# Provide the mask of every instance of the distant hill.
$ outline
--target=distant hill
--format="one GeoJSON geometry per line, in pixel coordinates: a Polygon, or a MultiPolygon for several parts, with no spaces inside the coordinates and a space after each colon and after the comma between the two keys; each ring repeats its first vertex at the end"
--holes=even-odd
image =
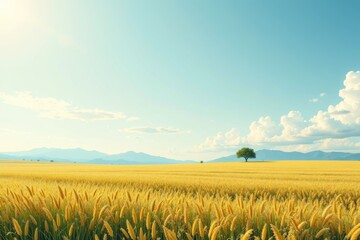
{"type": "MultiPolygon", "coordinates": [[[[42,161],[69,162],[100,164],[134,165],[143,164],[174,164],[195,163],[199,161],[183,161],[157,156],[150,155],[145,153],[131,151],[118,154],[107,154],[96,151],[90,151],[79,148],[68,149],[46,148],[39,148],[27,151],[0,153],[0,159],[24,160],[42,161]]],[[[251,159],[248,161],[259,161],[282,160],[360,160],[360,153],[332,152],[315,151],[306,153],[298,152],[287,152],[276,150],[256,150],[257,159],[251,159]]],[[[243,159],[237,159],[235,154],[208,161],[211,162],[232,162],[243,161],[243,159]]]]}
{"type": "MultiPolygon", "coordinates": [[[[276,150],[257,150],[256,153],[256,159],[249,159],[249,161],[258,161],[281,160],[360,160],[360,153],[335,152],[331,152],[315,151],[305,153],[299,152],[287,152],[276,150]]],[[[242,161],[236,158],[235,154],[228,156],[219,158],[209,161],[212,162],[229,162],[242,161]]]]}
{"type": "Polygon", "coordinates": [[[110,155],[104,158],[100,159],[95,159],[91,161],[88,162],[90,163],[111,164],[169,164],[190,163],[194,163],[194,161],[183,161],[166,158],[158,156],[155,156],[140,152],[129,151],[129,152],[122,153],[113,155],[110,155]]]}
{"type": "Polygon", "coordinates": [[[15,157],[16,159],[41,160],[48,161],[46,160],[51,160],[65,162],[74,162],[72,161],[81,162],[85,162],[93,159],[100,158],[104,158],[109,155],[95,151],[90,151],[79,148],[69,149],[44,148],[37,148],[28,151],[14,152],[9,152],[4,154],[15,157]]]}
{"type": "Polygon", "coordinates": [[[16,152],[0,153],[0,159],[10,159],[19,160],[24,159],[29,160],[50,161],[52,160],[56,162],[73,162],[82,163],[105,164],[127,164],[125,165],[134,164],[173,164],[190,163],[194,163],[194,161],[183,161],[150,155],[145,153],[129,151],[124,153],[116,154],[112,155],[103,153],[96,151],[90,151],[79,148],[69,149],[45,148],[39,148],[26,151],[16,152]]]}
{"type": "Polygon", "coordinates": [[[0,153],[0,159],[14,159],[9,155],[0,153]]]}

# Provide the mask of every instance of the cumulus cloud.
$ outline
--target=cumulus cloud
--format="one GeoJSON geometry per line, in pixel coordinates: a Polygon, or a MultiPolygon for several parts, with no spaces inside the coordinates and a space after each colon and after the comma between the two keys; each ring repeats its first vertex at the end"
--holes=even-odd
{"type": "Polygon", "coordinates": [[[310,119],[310,123],[308,127],[304,128],[301,132],[300,137],[304,137],[306,138],[315,140],[325,138],[344,138],[358,136],[360,135],[360,126],[355,124],[344,124],[338,120],[334,119],[333,115],[328,112],[324,111],[319,111],[315,116],[310,119]]]}
{"type": "Polygon", "coordinates": [[[305,120],[300,111],[291,111],[286,115],[285,115],[280,118],[280,122],[281,134],[278,136],[273,137],[273,141],[283,142],[288,141],[296,141],[298,137],[296,136],[301,136],[301,133],[304,128],[308,126],[308,122],[305,120]]]}
{"type": "Polygon", "coordinates": [[[130,128],[125,128],[120,130],[120,132],[126,133],[137,134],[160,134],[158,133],[165,134],[172,134],[191,133],[188,131],[183,131],[179,129],[175,128],[165,127],[134,127],[130,128]]]}
{"type": "Polygon", "coordinates": [[[248,142],[253,143],[264,142],[268,142],[272,140],[270,139],[280,131],[279,127],[276,123],[276,122],[271,119],[271,117],[267,116],[265,117],[260,117],[258,121],[254,121],[251,123],[249,128],[250,132],[247,137],[248,142]]]}
{"type": "MultiPolygon", "coordinates": [[[[231,147],[236,147],[240,144],[263,146],[270,146],[274,147],[279,146],[303,146],[303,149],[307,148],[316,147],[323,149],[335,148],[336,144],[347,148],[359,146],[359,142],[354,142],[349,138],[360,137],[360,71],[356,72],[352,71],[347,73],[344,82],[344,88],[339,91],[339,95],[342,99],[338,104],[329,106],[326,111],[322,110],[308,120],[304,119],[300,111],[290,111],[287,115],[281,116],[279,122],[274,121],[268,116],[261,117],[257,120],[252,122],[249,127],[249,133],[242,137],[236,130],[231,129],[231,134],[226,137],[224,133],[219,133],[213,137],[209,137],[202,143],[198,147],[203,150],[225,149],[231,147]]],[[[324,97],[326,93],[322,93],[318,96],[324,97]]]]}
{"type": "Polygon", "coordinates": [[[245,142],[245,139],[241,137],[237,130],[233,128],[226,132],[220,132],[214,136],[206,138],[204,142],[197,146],[196,149],[202,151],[206,151],[210,150],[211,151],[215,151],[227,149],[231,149],[245,142]]]}
{"type": "Polygon", "coordinates": [[[5,104],[14,106],[30,110],[38,113],[41,117],[55,119],[65,119],[86,121],[109,120],[127,120],[131,121],[135,119],[134,117],[130,117],[120,112],[116,112],[108,111],[101,109],[94,108],[90,109],[77,107],[63,100],[48,97],[46,98],[42,98],[33,96],[31,92],[17,92],[13,94],[0,93],[0,102],[5,104]]]}
{"type": "Polygon", "coordinates": [[[355,72],[351,71],[352,72],[347,73],[346,78],[344,82],[345,88],[339,91],[339,95],[343,100],[335,106],[331,105],[328,108],[328,112],[331,117],[332,118],[339,121],[345,125],[349,125],[353,124],[360,125],[360,71],[355,72]]]}

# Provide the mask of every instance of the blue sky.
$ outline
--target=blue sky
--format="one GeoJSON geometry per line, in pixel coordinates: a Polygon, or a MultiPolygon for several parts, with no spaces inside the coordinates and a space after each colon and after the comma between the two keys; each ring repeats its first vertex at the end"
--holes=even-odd
{"type": "Polygon", "coordinates": [[[22,1],[0,0],[0,139],[0,151],[14,151],[42,147],[78,147],[110,153],[124,152],[131,150],[180,159],[208,159],[230,154],[242,146],[300,151],[321,150],[358,151],[360,144],[360,85],[360,27],[359,2],[353,1],[128,1],[91,2],[87,1],[22,1]]]}

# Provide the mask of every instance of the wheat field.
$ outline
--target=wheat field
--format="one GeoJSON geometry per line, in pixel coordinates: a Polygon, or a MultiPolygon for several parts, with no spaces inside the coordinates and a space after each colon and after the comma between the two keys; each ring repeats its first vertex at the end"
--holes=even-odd
{"type": "Polygon", "coordinates": [[[360,161],[303,161],[216,163],[177,165],[125,166],[54,163],[40,163],[21,161],[0,161],[0,239],[170,239],[275,239],[348,239],[355,240],[360,239],[360,161]]]}

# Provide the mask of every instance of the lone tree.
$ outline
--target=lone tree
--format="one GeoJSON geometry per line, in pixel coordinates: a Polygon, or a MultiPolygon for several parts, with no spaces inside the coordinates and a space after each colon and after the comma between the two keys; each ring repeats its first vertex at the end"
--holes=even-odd
{"type": "Polygon", "coordinates": [[[248,159],[251,158],[256,158],[256,154],[253,149],[245,147],[244,147],[238,151],[237,152],[236,154],[238,158],[242,158],[241,157],[245,158],[246,163],[248,159]]]}

